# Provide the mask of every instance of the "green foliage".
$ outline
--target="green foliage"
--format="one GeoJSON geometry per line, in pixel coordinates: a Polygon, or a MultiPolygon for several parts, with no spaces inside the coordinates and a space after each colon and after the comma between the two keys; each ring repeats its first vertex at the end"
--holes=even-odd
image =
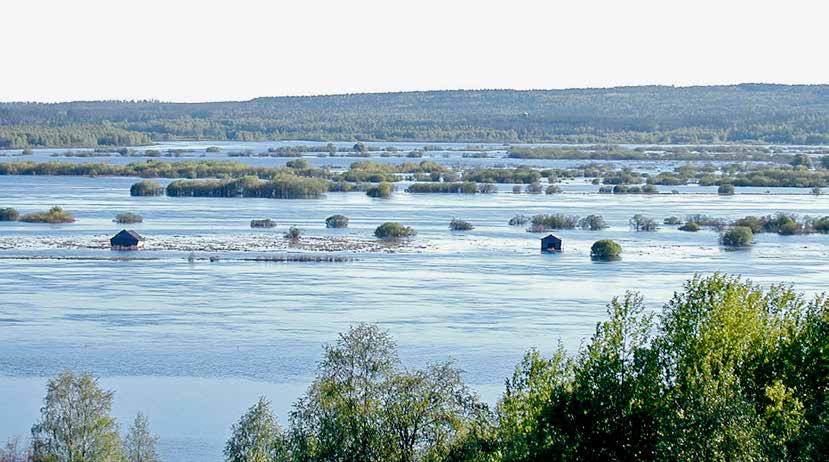
{"type": "Polygon", "coordinates": [[[467,231],[472,230],[476,227],[469,222],[456,218],[452,218],[449,225],[449,228],[454,231],[467,231]]]}
{"type": "Polygon", "coordinates": [[[717,192],[720,195],[734,195],[735,193],[735,189],[734,185],[726,183],[724,183],[719,185],[717,192]]]}
{"type": "Polygon", "coordinates": [[[747,247],[752,245],[753,241],[753,234],[750,227],[743,226],[733,226],[721,234],[720,241],[722,245],[732,247],[747,247]]]}
{"type": "Polygon", "coordinates": [[[310,199],[322,197],[327,190],[327,183],[322,179],[302,177],[290,174],[280,174],[269,180],[264,181],[255,176],[249,176],[231,180],[176,180],[167,185],[166,194],[171,197],[243,197],[289,199],[310,199]]]}
{"type": "Polygon", "coordinates": [[[606,259],[610,260],[620,258],[622,251],[622,246],[612,240],[604,239],[606,240],[598,240],[592,244],[590,254],[592,258],[601,259],[606,259]]]}
{"type": "Polygon", "coordinates": [[[19,214],[17,210],[13,208],[0,208],[0,221],[17,221],[19,218],[19,214]]]}
{"type": "Polygon", "coordinates": [[[264,397],[260,397],[258,401],[249,409],[231,429],[231,435],[225,446],[224,453],[226,462],[287,462],[291,460],[289,450],[288,439],[279,425],[276,418],[270,408],[270,404],[264,397]]]}
{"type": "Polygon", "coordinates": [[[679,217],[675,216],[670,216],[672,217],[668,217],[663,220],[663,224],[668,225],[680,225],[681,221],[679,217]]]}
{"type": "Polygon", "coordinates": [[[532,232],[543,232],[560,229],[575,229],[579,222],[579,218],[575,216],[571,216],[560,214],[540,214],[532,217],[530,221],[530,226],[527,231],[532,232]]]}
{"type": "Polygon", "coordinates": [[[470,420],[484,407],[463,382],[459,370],[448,363],[432,364],[421,370],[400,370],[395,344],[389,335],[375,326],[362,324],[341,335],[336,344],[326,346],[317,376],[304,397],[297,402],[291,416],[291,440],[295,460],[331,460],[354,462],[379,460],[405,462],[442,460],[467,433],[470,420]]]}
{"type": "Polygon", "coordinates": [[[557,185],[549,185],[546,189],[546,194],[550,195],[551,194],[558,194],[562,192],[562,189],[557,185]]]}
{"type": "Polygon", "coordinates": [[[20,217],[20,221],[31,223],[48,223],[53,224],[68,223],[72,223],[76,221],[74,217],[71,213],[65,211],[60,207],[56,206],[51,208],[48,212],[39,212],[26,214],[20,217]]]}
{"type": "Polygon", "coordinates": [[[596,215],[592,214],[582,218],[578,222],[578,227],[585,230],[598,231],[609,227],[601,215],[596,215]]]}
{"type": "Polygon", "coordinates": [[[476,183],[472,182],[464,182],[462,183],[412,183],[406,190],[406,192],[411,193],[453,193],[474,194],[478,192],[478,187],[476,183]]]}
{"type": "Polygon", "coordinates": [[[277,226],[277,224],[274,220],[270,219],[255,219],[250,221],[250,228],[273,228],[277,226]]]}
{"type": "Polygon", "coordinates": [[[632,229],[637,232],[644,231],[657,231],[659,228],[658,224],[656,220],[650,217],[645,216],[641,214],[637,214],[629,219],[629,224],[632,229]]]}
{"type": "Polygon", "coordinates": [[[396,239],[412,237],[416,235],[416,232],[413,228],[392,222],[387,222],[382,224],[375,229],[374,234],[377,238],[384,239],[396,239]]]}
{"type": "Polygon", "coordinates": [[[48,382],[40,419],[32,428],[32,442],[35,461],[52,462],[121,462],[123,455],[117,424],[110,414],[112,403],[112,393],[101,389],[96,379],[89,375],[76,375],[70,372],[64,372],[48,382]]]}
{"type": "Polygon", "coordinates": [[[296,240],[300,239],[302,233],[301,229],[295,226],[291,226],[288,230],[284,235],[284,238],[292,240],[296,240]]]}
{"type": "Polygon", "coordinates": [[[699,224],[695,222],[688,222],[678,227],[679,231],[692,232],[696,232],[700,230],[701,228],[699,224]]]}
{"type": "Polygon", "coordinates": [[[524,215],[516,215],[509,220],[508,224],[511,226],[519,226],[524,225],[528,223],[532,220],[532,217],[531,217],[524,215]]]}
{"type": "Polygon", "coordinates": [[[127,434],[124,439],[124,455],[127,462],[159,462],[156,447],[159,438],[151,433],[149,429],[148,419],[143,414],[139,412],[129,429],[127,434]]]}
{"type": "Polygon", "coordinates": [[[129,212],[117,214],[114,220],[113,218],[113,222],[121,224],[126,224],[143,223],[143,217],[137,214],[129,212]]]}
{"type": "Polygon", "coordinates": [[[327,217],[325,220],[326,228],[348,228],[349,218],[343,215],[337,214],[327,217]]]}
{"type": "Polygon", "coordinates": [[[383,182],[378,185],[372,187],[367,190],[366,194],[371,197],[380,198],[390,198],[394,189],[394,185],[388,182],[383,182]]]}
{"type": "Polygon", "coordinates": [[[210,146],[205,149],[205,152],[210,153],[216,153],[221,152],[221,148],[216,146],[210,146]]]}
{"type": "Polygon", "coordinates": [[[539,182],[536,182],[529,184],[526,186],[524,191],[528,194],[541,194],[544,190],[542,186],[539,182]]]}
{"type": "MultiPolygon", "coordinates": [[[[242,102],[177,103],[109,101],[48,104],[30,103],[0,103],[0,148],[20,148],[28,146],[101,146],[146,144],[153,140],[196,139],[247,141],[267,139],[445,141],[473,140],[483,142],[548,141],[562,143],[663,143],[672,144],[742,142],[829,144],[827,87],[819,85],[788,86],[780,85],[747,84],[726,86],[694,87],[649,86],[595,89],[529,91],[499,90],[442,91],[266,98],[242,102]]],[[[361,153],[368,148],[359,141],[352,150],[361,153]]]]}
{"type": "Polygon", "coordinates": [[[152,180],[142,180],[130,186],[130,196],[157,196],[165,194],[165,188],[156,181],[152,180]]]}

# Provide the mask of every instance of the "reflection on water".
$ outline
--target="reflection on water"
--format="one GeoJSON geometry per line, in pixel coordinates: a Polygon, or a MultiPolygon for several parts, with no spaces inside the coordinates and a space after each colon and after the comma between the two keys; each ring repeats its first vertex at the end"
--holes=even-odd
{"type": "MultiPolygon", "coordinates": [[[[719,197],[708,188],[680,187],[681,195],[619,196],[591,194],[597,187],[579,182],[564,185],[562,195],[413,195],[399,193],[389,200],[371,199],[360,193],[333,193],[320,200],[131,198],[127,191],[134,178],[0,177],[0,205],[27,212],[60,205],[75,213],[79,222],[69,225],[0,224],[0,240],[23,237],[107,235],[121,228],[111,221],[116,213],[130,211],[144,215],[145,223],[133,226],[141,233],[159,238],[175,234],[224,235],[283,231],[294,223],[313,236],[350,235],[367,238],[382,221],[396,220],[418,229],[417,243],[429,244],[429,251],[355,255],[359,260],[347,263],[186,262],[186,253],[145,253],[162,259],[142,262],[0,260],[0,410],[0,438],[26,434],[39,408],[45,378],[67,367],[102,375],[104,385],[116,391],[115,412],[124,423],[141,408],[162,437],[165,460],[218,461],[229,425],[262,393],[272,399],[284,424],[290,404],[311,378],[323,344],[357,321],[379,322],[398,340],[403,359],[414,364],[452,356],[487,400],[494,401],[503,381],[528,346],[551,352],[559,339],[573,351],[603,317],[608,298],[630,289],[641,291],[655,310],[692,274],[719,271],[743,274],[761,283],[792,282],[799,291],[816,292],[826,289],[829,251],[829,237],[759,235],[754,249],[738,252],[720,250],[715,232],[684,233],[666,225],[657,233],[632,233],[626,222],[635,212],[661,218],[699,213],[728,218],[785,211],[814,216],[829,215],[829,199],[794,190],[769,195],[746,188],[733,197],[719,197]],[[561,231],[565,250],[559,254],[541,254],[537,235],[506,224],[517,213],[602,214],[612,228],[601,232],[561,231]],[[594,262],[589,259],[589,246],[598,238],[616,239],[625,248],[621,262],[594,262]],[[352,219],[347,230],[325,230],[324,218],[338,212],[352,219]],[[452,233],[447,226],[452,216],[468,220],[477,227],[470,233],[452,233]],[[280,224],[275,230],[249,230],[250,219],[271,217],[280,224]]],[[[108,250],[57,250],[25,249],[1,251],[0,255],[110,255],[108,250]]]]}

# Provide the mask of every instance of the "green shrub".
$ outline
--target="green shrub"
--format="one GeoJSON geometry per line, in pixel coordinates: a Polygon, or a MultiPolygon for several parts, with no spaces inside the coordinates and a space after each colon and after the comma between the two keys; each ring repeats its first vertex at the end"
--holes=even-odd
{"type": "Polygon", "coordinates": [[[622,252],[622,246],[615,242],[616,241],[605,239],[607,240],[600,240],[593,243],[590,254],[592,258],[601,259],[614,259],[619,258],[622,252]]]}
{"type": "Polygon", "coordinates": [[[388,182],[382,182],[376,186],[373,186],[368,189],[366,193],[368,196],[378,198],[389,198],[394,190],[394,185],[388,182]]]}
{"type": "Polygon", "coordinates": [[[533,182],[535,183],[528,184],[525,188],[525,192],[529,194],[540,194],[543,192],[543,188],[541,184],[538,182],[533,182]]]}
{"type": "Polygon", "coordinates": [[[291,226],[288,231],[284,234],[285,239],[298,240],[301,236],[302,232],[301,229],[296,226],[291,226]]]}
{"type": "Polygon", "coordinates": [[[216,146],[208,146],[205,151],[208,153],[216,153],[221,152],[221,148],[216,146]]]}
{"type": "Polygon", "coordinates": [[[474,194],[478,192],[478,187],[476,183],[472,182],[442,183],[412,183],[406,190],[406,192],[411,193],[455,193],[474,194]]]}
{"type": "Polygon", "coordinates": [[[532,217],[529,232],[543,232],[551,230],[564,229],[573,229],[579,224],[579,218],[575,216],[569,216],[561,214],[540,214],[532,217]]]}
{"type": "Polygon", "coordinates": [[[524,225],[530,222],[531,221],[531,217],[524,215],[516,215],[509,220],[508,224],[511,226],[519,226],[524,225]]]}
{"type": "Polygon", "coordinates": [[[17,210],[13,208],[0,208],[0,221],[17,221],[19,218],[19,214],[17,210]]]}
{"type": "Polygon", "coordinates": [[[476,227],[470,223],[464,220],[454,218],[450,221],[449,228],[454,231],[465,231],[472,230],[476,227]]]}
{"type": "Polygon", "coordinates": [[[280,174],[268,181],[264,181],[254,175],[231,180],[176,180],[170,183],[166,189],[167,195],[173,197],[241,197],[291,199],[309,199],[321,197],[327,190],[327,182],[321,179],[297,176],[292,174],[280,174]]]}
{"type": "Polygon", "coordinates": [[[820,233],[825,234],[829,233],[829,216],[824,216],[824,217],[813,220],[812,225],[814,231],[820,233]]]}
{"type": "Polygon", "coordinates": [[[659,228],[657,223],[655,219],[645,216],[641,214],[637,214],[629,219],[629,223],[632,229],[637,232],[642,231],[655,231],[659,228]]]}
{"type": "Polygon", "coordinates": [[[40,212],[27,214],[21,217],[20,221],[32,223],[48,223],[52,224],[67,223],[71,223],[76,221],[74,217],[71,213],[64,211],[61,207],[55,206],[47,212],[40,212]]]}
{"type": "Polygon", "coordinates": [[[349,218],[343,215],[337,214],[327,217],[325,220],[326,228],[348,228],[349,218]]]}
{"type": "Polygon", "coordinates": [[[743,226],[734,226],[723,232],[720,238],[721,245],[732,247],[744,247],[751,246],[753,241],[753,235],[751,228],[743,226]]]}
{"type": "Polygon", "coordinates": [[[546,189],[546,194],[550,195],[551,194],[557,194],[562,192],[562,189],[557,185],[549,185],[546,189]]]}
{"type": "Polygon", "coordinates": [[[734,195],[735,193],[735,189],[734,185],[727,183],[722,183],[724,184],[720,184],[717,191],[719,195],[734,195]]]}
{"type": "Polygon", "coordinates": [[[158,196],[164,194],[165,188],[156,181],[152,180],[143,180],[133,184],[130,188],[130,192],[131,196],[158,196]]]}
{"type": "Polygon", "coordinates": [[[143,223],[143,217],[137,214],[129,212],[117,214],[113,222],[121,224],[126,224],[143,223]]]}
{"type": "Polygon", "coordinates": [[[668,225],[677,225],[681,224],[681,220],[678,217],[674,216],[670,216],[672,217],[668,217],[663,220],[663,224],[668,225]]]}
{"type": "Polygon", "coordinates": [[[578,225],[579,228],[586,230],[596,231],[608,228],[609,227],[601,215],[597,215],[591,214],[579,220],[578,225]]]}
{"type": "Polygon", "coordinates": [[[689,232],[696,232],[700,230],[701,229],[700,225],[694,222],[688,222],[677,228],[680,229],[678,230],[689,232]]]}
{"type": "Polygon", "coordinates": [[[416,235],[416,232],[413,228],[393,222],[387,222],[382,224],[375,229],[374,234],[377,238],[384,239],[394,239],[407,238],[416,235]]]}
{"type": "Polygon", "coordinates": [[[276,222],[270,219],[255,219],[250,221],[250,228],[273,228],[277,226],[276,222]]]}
{"type": "Polygon", "coordinates": [[[480,184],[478,187],[478,192],[484,194],[490,194],[497,193],[498,189],[497,188],[494,184],[490,183],[483,183],[485,184],[480,184]]]}

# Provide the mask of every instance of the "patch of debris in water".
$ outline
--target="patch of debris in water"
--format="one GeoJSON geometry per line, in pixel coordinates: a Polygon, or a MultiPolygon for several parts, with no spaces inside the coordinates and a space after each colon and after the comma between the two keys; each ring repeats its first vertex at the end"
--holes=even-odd
{"type": "MultiPolygon", "coordinates": [[[[304,236],[295,240],[287,239],[281,236],[245,235],[204,235],[177,234],[152,237],[145,236],[144,250],[151,251],[222,252],[246,251],[255,252],[270,252],[291,250],[321,252],[389,253],[402,252],[422,252],[430,246],[412,241],[387,241],[354,237],[322,236],[304,236]]],[[[9,237],[0,239],[0,250],[80,249],[110,249],[109,235],[90,235],[88,236],[53,237],[9,237]]]]}

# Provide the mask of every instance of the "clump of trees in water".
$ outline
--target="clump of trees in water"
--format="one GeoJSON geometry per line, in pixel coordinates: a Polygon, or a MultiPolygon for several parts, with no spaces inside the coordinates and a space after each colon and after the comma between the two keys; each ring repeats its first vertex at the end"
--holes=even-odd
{"type": "Polygon", "coordinates": [[[343,215],[339,214],[334,215],[330,216],[325,219],[326,228],[348,228],[349,218],[343,215]]]}
{"type": "Polygon", "coordinates": [[[592,214],[582,218],[578,222],[578,227],[584,230],[599,231],[608,228],[609,226],[601,215],[592,214]]]}
{"type": "Polygon", "coordinates": [[[389,198],[392,194],[395,189],[394,184],[387,182],[383,182],[375,186],[370,187],[366,192],[369,197],[382,198],[389,198]]]}
{"type": "Polygon", "coordinates": [[[416,231],[411,227],[405,226],[399,223],[393,222],[387,222],[382,224],[375,229],[374,234],[377,238],[384,239],[401,239],[416,236],[416,231]]]}
{"type": "Polygon", "coordinates": [[[302,234],[302,230],[296,226],[292,225],[284,235],[284,238],[295,241],[300,239],[302,234]]]}
{"type": "Polygon", "coordinates": [[[159,196],[165,194],[165,188],[156,181],[152,180],[142,180],[130,186],[130,196],[159,196]]]}
{"type": "Polygon", "coordinates": [[[656,231],[660,228],[657,222],[654,218],[640,214],[636,214],[629,219],[629,224],[632,230],[639,232],[645,231],[647,232],[656,231]]]}
{"type": "Polygon", "coordinates": [[[126,212],[117,215],[113,220],[113,222],[121,224],[129,224],[142,223],[144,218],[140,215],[130,212],[126,212]]]}
{"type": "Polygon", "coordinates": [[[0,221],[17,221],[20,217],[19,213],[16,209],[12,208],[0,208],[0,221]]]}
{"type": "Polygon", "coordinates": [[[592,244],[590,254],[593,259],[612,260],[620,258],[622,251],[622,246],[613,240],[605,239],[603,240],[598,240],[592,244]]]}
{"type": "Polygon", "coordinates": [[[477,184],[473,182],[456,182],[454,183],[412,183],[406,190],[407,193],[453,193],[474,194],[480,192],[477,184]]]}
{"type": "Polygon", "coordinates": [[[273,228],[277,226],[277,224],[274,220],[270,219],[254,219],[250,221],[250,228],[273,228]]]}
{"type": "Polygon", "coordinates": [[[575,216],[560,214],[540,214],[532,217],[530,221],[529,232],[543,232],[560,229],[575,229],[579,222],[579,217],[575,216]]]}
{"type": "Polygon", "coordinates": [[[26,214],[21,217],[19,221],[31,223],[47,223],[51,224],[72,223],[76,221],[74,215],[58,206],[54,206],[48,212],[37,212],[26,214]]]}
{"type": "Polygon", "coordinates": [[[753,234],[751,228],[744,226],[732,226],[723,232],[720,237],[720,241],[723,246],[734,247],[750,247],[753,243],[753,234]]]}
{"type": "Polygon", "coordinates": [[[291,199],[309,199],[321,197],[327,190],[327,184],[324,180],[287,174],[281,174],[270,180],[262,180],[254,176],[249,176],[232,180],[176,180],[167,185],[166,194],[172,197],[245,197],[291,199]]]}
{"type": "Polygon", "coordinates": [[[782,235],[809,234],[814,232],[823,233],[827,233],[827,224],[829,224],[829,216],[818,218],[813,218],[807,217],[799,218],[797,215],[780,212],[774,215],[769,215],[761,217],[749,216],[734,221],[732,225],[748,227],[754,233],[776,233],[782,235]]]}
{"type": "Polygon", "coordinates": [[[452,218],[449,225],[449,228],[454,231],[467,231],[472,230],[476,227],[471,223],[461,219],[456,218],[452,218]]]}

